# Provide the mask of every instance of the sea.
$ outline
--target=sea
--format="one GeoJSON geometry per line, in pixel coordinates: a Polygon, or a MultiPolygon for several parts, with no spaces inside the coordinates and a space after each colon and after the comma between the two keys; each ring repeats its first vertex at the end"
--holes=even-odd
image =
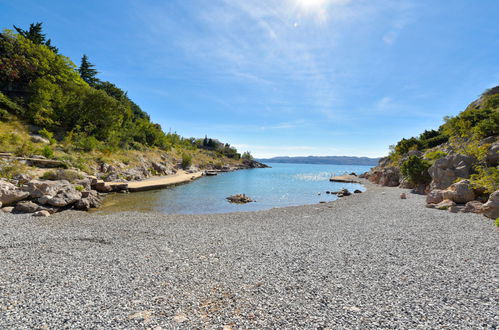
{"type": "Polygon", "coordinates": [[[167,214],[200,214],[257,211],[280,207],[314,204],[332,201],[338,197],[325,191],[337,191],[343,188],[353,191],[357,189],[364,191],[364,187],[358,184],[329,182],[330,176],[353,173],[360,174],[369,171],[372,166],[344,165],[301,164],[268,163],[271,168],[252,169],[221,173],[216,176],[206,176],[187,184],[177,185],[165,189],[125,194],[111,194],[106,197],[101,208],[95,212],[100,213],[111,213],[125,211],[132,211],[147,212],[152,211],[167,214]],[[226,198],[235,194],[245,194],[256,201],[246,204],[233,204],[228,202],[226,198]]]}

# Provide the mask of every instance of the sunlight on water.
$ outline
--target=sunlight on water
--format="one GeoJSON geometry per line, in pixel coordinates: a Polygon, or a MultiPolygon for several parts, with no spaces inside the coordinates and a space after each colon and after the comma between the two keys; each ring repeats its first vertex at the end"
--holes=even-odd
{"type": "Polygon", "coordinates": [[[104,200],[103,207],[96,212],[141,211],[155,211],[170,214],[203,213],[217,213],[264,210],[276,207],[310,204],[315,204],[323,201],[327,202],[337,199],[336,195],[326,194],[326,191],[335,191],[345,187],[351,191],[356,189],[365,190],[360,184],[330,182],[329,178],[333,175],[342,174],[353,172],[360,174],[369,170],[369,166],[326,165],[304,164],[269,164],[273,168],[245,170],[220,174],[216,176],[204,177],[192,183],[154,191],[125,194],[110,195],[104,200]],[[243,192],[257,202],[247,204],[231,204],[227,202],[226,197],[243,192]]]}

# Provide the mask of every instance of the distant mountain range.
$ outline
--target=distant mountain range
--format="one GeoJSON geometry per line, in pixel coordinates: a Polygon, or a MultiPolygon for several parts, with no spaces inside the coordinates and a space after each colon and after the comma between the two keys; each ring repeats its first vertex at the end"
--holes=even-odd
{"type": "Polygon", "coordinates": [[[348,156],[316,156],[296,157],[280,156],[282,157],[277,157],[262,159],[256,159],[257,161],[265,163],[287,163],[310,164],[323,164],[346,165],[359,165],[374,166],[378,164],[379,158],[358,157],[348,156]]]}

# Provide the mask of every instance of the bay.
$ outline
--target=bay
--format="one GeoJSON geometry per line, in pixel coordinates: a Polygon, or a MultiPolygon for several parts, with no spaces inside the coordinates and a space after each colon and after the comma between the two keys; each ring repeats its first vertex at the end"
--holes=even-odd
{"type": "Polygon", "coordinates": [[[152,211],[168,214],[196,214],[257,211],[274,208],[318,203],[322,201],[328,202],[337,199],[336,195],[326,194],[326,191],[335,191],[345,188],[351,191],[358,189],[364,191],[363,187],[359,184],[329,182],[329,178],[333,175],[347,174],[353,172],[360,174],[369,170],[371,166],[348,165],[297,164],[268,163],[273,168],[242,170],[233,172],[221,173],[216,176],[206,176],[188,184],[180,185],[160,190],[123,194],[115,194],[107,196],[102,207],[95,212],[104,213],[126,211],[139,211],[143,212],[152,211]],[[243,193],[255,200],[255,202],[244,204],[232,204],[227,201],[226,196],[243,193]]]}

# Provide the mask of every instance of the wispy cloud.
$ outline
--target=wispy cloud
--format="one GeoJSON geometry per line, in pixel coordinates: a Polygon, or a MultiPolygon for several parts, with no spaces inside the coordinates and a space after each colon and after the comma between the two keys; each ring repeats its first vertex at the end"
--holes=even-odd
{"type": "Polygon", "coordinates": [[[302,90],[303,102],[311,106],[308,110],[326,119],[338,119],[338,112],[343,111],[337,107],[341,86],[330,66],[336,61],[341,61],[333,56],[339,38],[347,31],[371,15],[375,14],[381,9],[365,1],[335,0],[270,0],[266,1],[220,0],[209,4],[201,2],[196,11],[188,12],[192,26],[186,27],[166,13],[175,10],[188,11],[187,7],[173,8],[168,4],[162,8],[155,7],[148,10],[141,6],[138,12],[153,37],[156,44],[164,38],[171,39],[197,65],[208,71],[212,79],[228,79],[254,85],[261,89],[265,99],[271,102],[287,99],[286,94],[298,87],[302,90]]]}

